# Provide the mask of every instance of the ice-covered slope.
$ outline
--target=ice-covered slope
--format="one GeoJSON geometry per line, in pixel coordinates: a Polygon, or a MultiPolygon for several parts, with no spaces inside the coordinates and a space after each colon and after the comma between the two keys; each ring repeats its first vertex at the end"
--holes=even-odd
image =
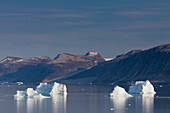
{"type": "Polygon", "coordinates": [[[105,61],[109,61],[115,59],[113,58],[105,58],[104,57],[105,61]]]}
{"type": "Polygon", "coordinates": [[[86,56],[96,56],[100,54],[97,52],[89,52],[84,55],[86,56]]]}

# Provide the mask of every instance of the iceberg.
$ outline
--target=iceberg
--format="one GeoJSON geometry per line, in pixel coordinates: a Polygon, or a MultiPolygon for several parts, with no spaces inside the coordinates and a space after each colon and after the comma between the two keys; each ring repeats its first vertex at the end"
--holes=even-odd
{"type": "Polygon", "coordinates": [[[14,95],[14,97],[21,98],[26,98],[24,97],[32,98],[36,97],[45,98],[49,98],[50,95],[53,96],[60,94],[61,95],[67,94],[67,90],[66,85],[62,84],[61,84],[54,82],[53,84],[41,83],[39,83],[41,84],[37,86],[35,90],[32,88],[27,88],[27,90],[25,91],[21,91],[17,90],[17,94],[14,95]]]}
{"type": "Polygon", "coordinates": [[[30,98],[32,98],[36,95],[38,95],[37,91],[34,91],[33,88],[27,88],[26,93],[27,95],[26,96],[30,98]]]}
{"type": "Polygon", "coordinates": [[[54,84],[41,83],[39,84],[41,85],[38,85],[35,91],[39,94],[45,95],[49,95],[50,91],[51,92],[53,85],[54,84]]]}
{"type": "Polygon", "coordinates": [[[15,84],[19,85],[23,85],[23,82],[18,82],[15,84]]]}
{"type": "Polygon", "coordinates": [[[14,97],[19,98],[25,98],[26,96],[26,92],[25,91],[21,91],[17,90],[17,94],[14,95],[14,97]]]}
{"type": "Polygon", "coordinates": [[[62,95],[67,94],[67,93],[66,89],[67,91],[66,85],[57,83],[55,82],[53,85],[52,89],[50,93],[50,95],[54,96],[53,95],[61,94],[62,95]]]}
{"type": "Polygon", "coordinates": [[[129,91],[127,91],[131,94],[155,94],[156,92],[155,93],[153,85],[149,82],[151,81],[148,80],[144,81],[135,81],[137,82],[129,87],[129,91]]]}
{"type": "Polygon", "coordinates": [[[132,97],[132,95],[128,94],[125,90],[124,88],[117,86],[116,86],[113,91],[114,92],[110,93],[110,96],[114,98],[115,97],[132,97]]]}

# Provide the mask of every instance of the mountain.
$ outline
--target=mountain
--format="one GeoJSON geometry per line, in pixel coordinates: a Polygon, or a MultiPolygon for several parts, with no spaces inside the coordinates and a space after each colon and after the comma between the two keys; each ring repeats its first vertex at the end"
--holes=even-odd
{"type": "Polygon", "coordinates": [[[60,54],[53,59],[49,58],[51,57],[42,56],[30,58],[16,57],[9,56],[4,59],[1,61],[0,62],[0,82],[4,82],[5,81],[10,82],[14,82],[21,81],[27,83],[47,82],[52,81],[65,76],[76,71],[85,70],[90,68],[96,65],[105,61],[101,56],[98,52],[98,54],[90,55],[74,55],[67,53],[62,53],[64,54],[60,54]]]}
{"type": "Polygon", "coordinates": [[[74,55],[66,53],[62,53],[64,54],[60,54],[56,57],[52,61],[48,62],[48,67],[55,72],[51,74],[46,77],[46,78],[42,81],[47,82],[58,79],[58,78],[65,77],[67,75],[77,71],[84,70],[91,68],[96,65],[101,63],[105,61],[101,56],[100,54],[92,55],[88,56],[90,55],[74,55]]]}
{"type": "Polygon", "coordinates": [[[91,83],[98,84],[103,84],[120,83],[124,83],[132,81],[141,80],[150,80],[156,82],[170,83],[170,44],[166,44],[164,45],[159,46],[146,50],[135,50],[131,51],[126,54],[123,54],[118,56],[114,59],[103,63],[96,66],[88,70],[78,73],[66,78],[59,80],[60,82],[73,84],[71,83],[80,84],[87,84],[91,83]]]}

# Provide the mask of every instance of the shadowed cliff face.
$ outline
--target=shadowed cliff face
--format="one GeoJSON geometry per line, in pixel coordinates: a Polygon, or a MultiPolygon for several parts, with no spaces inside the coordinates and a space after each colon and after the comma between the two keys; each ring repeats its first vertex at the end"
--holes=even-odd
{"type": "Polygon", "coordinates": [[[29,83],[31,82],[35,83],[44,81],[45,82],[49,82],[49,81],[58,79],[58,78],[66,76],[66,75],[79,69],[87,69],[92,67],[98,64],[99,63],[104,62],[104,60],[99,54],[95,55],[88,56],[84,55],[74,55],[66,53],[62,54],[59,54],[56,58],[52,59],[48,57],[44,56],[42,56],[30,58],[15,57],[9,56],[4,59],[5,60],[0,61],[0,81],[5,81],[14,82],[21,81],[29,83]]]}
{"type": "Polygon", "coordinates": [[[146,50],[142,51],[143,50],[136,51],[132,51],[124,55],[119,56],[116,58],[110,61],[103,63],[83,72],[81,72],[70,77],[64,79],[62,82],[67,83],[86,83],[109,84],[115,82],[126,82],[140,80],[150,80],[160,82],[170,82],[170,44],[165,44],[167,45],[163,45],[146,50]]]}

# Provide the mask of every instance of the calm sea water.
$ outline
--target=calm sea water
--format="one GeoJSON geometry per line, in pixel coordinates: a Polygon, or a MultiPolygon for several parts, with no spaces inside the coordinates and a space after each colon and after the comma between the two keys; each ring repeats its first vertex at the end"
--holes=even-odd
{"type": "Polygon", "coordinates": [[[68,86],[68,89],[69,93],[65,96],[61,96],[61,95],[51,98],[44,98],[46,99],[38,98],[18,99],[14,99],[14,93],[15,95],[17,89],[22,90],[24,90],[29,87],[34,87],[36,86],[22,85],[21,86],[15,85],[0,85],[0,113],[170,113],[170,94],[169,96],[170,91],[169,86],[164,87],[156,87],[157,93],[158,94],[154,96],[156,97],[152,97],[137,95],[131,98],[111,98],[107,96],[109,93],[113,88],[112,87],[104,86],[68,86]]]}

